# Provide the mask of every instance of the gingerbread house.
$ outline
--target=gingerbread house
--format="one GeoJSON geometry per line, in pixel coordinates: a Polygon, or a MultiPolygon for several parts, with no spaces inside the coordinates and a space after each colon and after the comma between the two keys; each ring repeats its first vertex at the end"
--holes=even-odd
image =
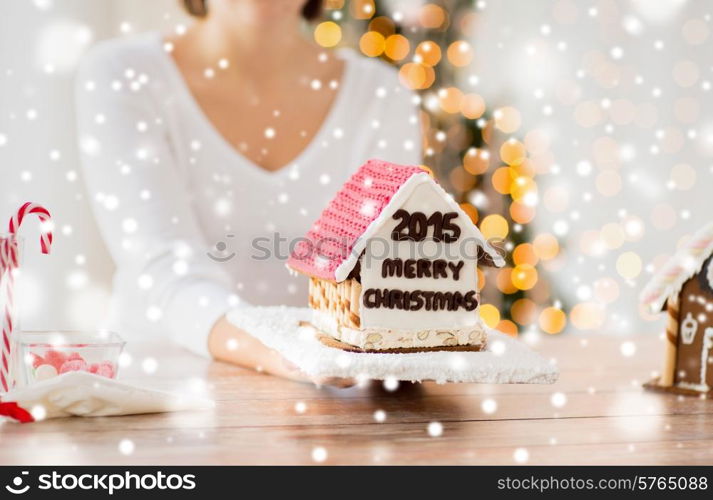
{"type": "Polygon", "coordinates": [[[478,315],[477,263],[500,266],[505,263],[493,245],[486,240],[469,217],[423,167],[398,165],[378,160],[370,160],[356,171],[331,201],[303,239],[296,245],[288,261],[288,267],[309,277],[309,305],[313,311],[312,324],[326,344],[349,350],[373,352],[395,352],[433,350],[479,350],[485,345],[486,333],[478,315]]]}
{"type": "Polygon", "coordinates": [[[671,391],[683,394],[713,396],[713,222],[696,233],[655,276],[642,292],[641,301],[653,312],[667,311],[666,340],[666,349],[664,366],[660,377],[646,384],[647,388],[671,391]]]}

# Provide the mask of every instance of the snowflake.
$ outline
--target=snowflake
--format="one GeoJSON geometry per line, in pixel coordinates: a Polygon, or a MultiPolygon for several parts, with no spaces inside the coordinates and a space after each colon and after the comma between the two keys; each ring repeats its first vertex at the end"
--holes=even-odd
{"type": "Polygon", "coordinates": [[[141,366],[143,371],[147,374],[153,374],[157,371],[158,367],[158,363],[156,359],[152,357],[146,357],[142,362],[141,366]]]}
{"type": "Polygon", "coordinates": [[[327,450],[323,447],[315,447],[312,451],[312,457],[313,461],[320,463],[325,461],[327,459],[328,455],[328,454],[327,450]]]}
{"type": "Polygon", "coordinates": [[[481,403],[481,408],[484,413],[489,414],[493,414],[497,409],[497,403],[494,399],[488,398],[481,403]]]}
{"type": "Polygon", "coordinates": [[[47,416],[47,412],[46,408],[42,405],[37,405],[33,406],[30,412],[35,421],[39,421],[44,420],[47,416]]]}
{"type": "Polygon", "coordinates": [[[529,451],[525,448],[518,448],[513,452],[513,457],[516,463],[523,464],[528,462],[529,460],[529,451]]]}
{"type": "Polygon", "coordinates": [[[374,217],[376,210],[376,202],[373,200],[365,200],[362,204],[360,209],[360,213],[366,217],[374,217]]]}
{"type": "Polygon", "coordinates": [[[188,273],[188,264],[185,260],[179,259],[174,262],[172,268],[173,272],[177,275],[182,276],[188,273]]]}
{"type": "Polygon", "coordinates": [[[630,357],[634,355],[636,351],[636,345],[634,342],[630,341],[626,341],[621,344],[620,349],[622,355],[626,357],[630,357]]]}
{"type": "Polygon", "coordinates": [[[387,377],[383,382],[383,386],[385,390],[389,392],[393,392],[397,390],[399,386],[399,382],[396,378],[392,377],[387,377]]]}
{"type": "Polygon", "coordinates": [[[427,429],[429,436],[434,437],[440,437],[443,433],[443,425],[439,422],[435,421],[429,423],[427,429]]]}
{"type": "Polygon", "coordinates": [[[140,289],[147,290],[151,288],[153,286],[154,282],[153,277],[147,274],[143,274],[139,276],[138,281],[138,285],[140,289]]]}
{"type": "Polygon", "coordinates": [[[133,441],[129,439],[123,439],[118,443],[118,448],[119,452],[123,455],[132,455],[135,449],[135,445],[133,441]]]}
{"type": "Polygon", "coordinates": [[[560,392],[557,392],[551,395],[550,401],[553,406],[557,408],[561,408],[562,407],[566,404],[567,400],[567,398],[565,394],[560,392]]]}
{"type": "Polygon", "coordinates": [[[162,316],[162,309],[156,306],[151,306],[147,309],[146,313],[147,319],[152,322],[156,322],[160,320],[162,316]]]}

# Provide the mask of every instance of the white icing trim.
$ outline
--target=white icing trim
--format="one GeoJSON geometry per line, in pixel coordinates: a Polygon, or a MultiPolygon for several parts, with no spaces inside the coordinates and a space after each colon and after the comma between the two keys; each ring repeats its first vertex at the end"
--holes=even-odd
{"type": "Polygon", "coordinates": [[[709,388],[708,387],[707,385],[696,384],[692,383],[684,382],[679,382],[678,381],[677,386],[686,389],[688,389],[701,392],[707,392],[709,388]]]}
{"type": "Polygon", "coordinates": [[[685,344],[692,344],[695,338],[698,328],[698,321],[694,319],[690,311],[681,323],[680,327],[680,331],[682,338],[682,342],[685,344]]]}
{"type": "Polygon", "coordinates": [[[708,360],[710,352],[713,347],[713,327],[707,327],[704,332],[702,342],[701,357],[700,380],[701,385],[705,386],[707,392],[710,388],[707,383],[707,378],[708,360]]]}
{"type": "MultiPolygon", "coordinates": [[[[669,298],[678,293],[686,282],[692,277],[700,272],[704,262],[713,252],[713,240],[695,257],[690,254],[690,244],[713,233],[713,222],[702,228],[691,237],[690,242],[677,252],[646,285],[640,295],[640,301],[646,301],[648,297],[654,295],[654,299],[645,302],[651,312],[660,312],[669,298]],[[684,268],[666,285],[666,276],[671,270],[679,265],[684,268]]],[[[713,271],[709,271],[709,280],[713,278],[713,271]]]]}
{"type": "MultiPolygon", "coordinates": [[[[368,242],[395,211],[404,203],[419,184],[430,182],[436,187],[450,208],[469,222],[470,218],[443,188],[431,178],[429,174],[425,172],[413,175],[403,183],[380,213],[367,227],[357,240],[349,255],[335,270],[335,280],[339,282],[344,281],[355,266],[361,254],[364,250],[368,242]]],[[[492,258],[496,266],[501,267],[505,265],[505,261],[500,255],[486,240],[476,225],[471,222],[466,224],[463,232],[480,241],[482,247],[492,258]]]]}
{"type": "Polygon", "coordinates": [[[451,327],[435,328],[430,328],[422,330],[402,330],[386,328],[374,328],[356,329],[340,326],[332,316],[322,311],[314,310],[312,320],[314,326],[321,331],[330,335],[336,339],[363,349],[378,350],[421,347],[434,347],[454,345],[483,345],[487,338],[486,330],[480,321],[475,325],[456,329],[451,327]],[[445,339],[454,339],[447,343],[445,339]]]}

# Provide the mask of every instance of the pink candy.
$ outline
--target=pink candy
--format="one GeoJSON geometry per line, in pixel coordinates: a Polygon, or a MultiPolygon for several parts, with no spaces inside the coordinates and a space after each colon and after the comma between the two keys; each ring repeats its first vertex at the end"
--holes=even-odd
{"type": "Polygon", "coordinates": [[[99,363],[88,364],[86,360],[77,352],[73,352],[68,355],[56,350],[50,349],[45,352],[44,357],[35,354],[31,354],[33,368],[43,365],[49,365],[55,368],[57,374],[62,374],[73,371],[84,371],[101,376],[109,378],[114,378],[116,374],[114,364],[108,361],[103,361],[99,363]]]}
{"type": "Polygon", "coordinates": [[[88,371],[88,367],[87,363],[83,360],[79,360],[75,359],[76,360],[70,360],[66,361],[61,367],[58,373],[61,374],[72,371],[88,371]]]}
{"type": "Polygon", "coordinates": [[[32,367],[35,368],[43,364],[47,364],[47,363],[44,358],[36,354],[30,352],[30,356],[32,360],[32,367]]]}
{"type": "Polygon", "coordinates": [[[61,368],[67,359],[67,356],[62,352],[50,349],[45,353],[44,358],[44,362],[53,366],[59,372],[61,368]]]}
{"type": "Polygon", "coordinates": [[[89,366],[90,373],[94,373],[100,376],[103,376],[109,378],[114,378],[115,376],[114,365],[107,361],[100,363],[95,363],[89,366]]]}

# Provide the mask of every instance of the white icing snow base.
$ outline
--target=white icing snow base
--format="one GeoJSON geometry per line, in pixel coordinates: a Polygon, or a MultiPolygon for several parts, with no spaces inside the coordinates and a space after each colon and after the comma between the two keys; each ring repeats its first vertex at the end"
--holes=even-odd
{"type": "Polygon", "coordinates": [[[311,321],[311,309],[280,306],[268,307],[240,307],[228,313],[227,318],[233,325],[248,332],[268,347],[275,350],[310,376],[321,377],[337,377],[384,380],[391,378],[404,381],[416,381],[433,380],[438,383],[459,382],[504,384],[512,383],[545,384],[554,383],[558,377],[558,369],[523,343],[488,327],[488,344],[486,352],[453,352],[443,351],[395,354],[354,353],[326,346],[316,339],[312,328],[299,326],[299,321],[311,321]]]}

